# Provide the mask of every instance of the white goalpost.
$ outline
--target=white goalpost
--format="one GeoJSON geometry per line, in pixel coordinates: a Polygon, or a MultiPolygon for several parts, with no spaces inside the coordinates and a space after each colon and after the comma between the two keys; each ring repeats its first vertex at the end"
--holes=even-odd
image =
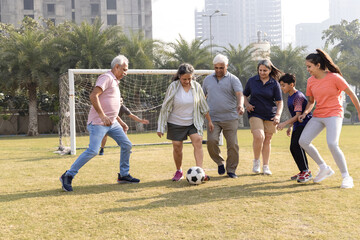
{"type": "MultiPolygon", "coordinates": [[[[97,77],[101,74],[106,73],[110,69],[69,69],[68,74],[64,74],[60,79],[60,89],[59,93],[60,97],[60,103],[59,110],[60,116],[59,139],[60,143],[59,150],[65,153],[76,154],[77,145],[76,136],[88,135],[86,128],[87,117],[91,104],[89,99],[89,95],[94,87],[97,77]]],[[[145,126],[136,122],[125,116],[122,117],[129,126],[129,133],[140,132],[152,132],[156,131],[157,125],[157,120],[159,113],[167,88],[172,81],[172,77],[176,74],[177,70],[133,69],[129,69],[126,76],[120,82],[120,88],[121,94],[124,100],[124,105],[135,115],[149,120],[151,124],[145,126]]],[[[201,84],[204,78],[208,75],[214,72],[214,70],[195,70],[194,74],[197,81],[201,84]]]]}

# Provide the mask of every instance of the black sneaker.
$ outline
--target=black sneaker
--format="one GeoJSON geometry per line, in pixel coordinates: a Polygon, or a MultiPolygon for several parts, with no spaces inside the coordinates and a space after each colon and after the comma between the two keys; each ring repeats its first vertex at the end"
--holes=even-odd
{"type": "Polygon", "coordinates": [[[104,148],[101,148],[99,152],[99,155],[104,155],[104,148]]]}
{"type": "Polygon", "coordinates": [[[133,178],[130,174],[126,176],[121,176],[119,172],[118,174],[118,178],[117,182],[120,183],[139,183],[140,181],[139,179],[135,178],[133,178]]]}
{"type": "Polygon", "coordinates": [[[228,176],[231,178],[238,178],[238,176],[234,173],[228,173],[228,176]]]}
{"type": "Polygon", "coordinates": [[[59,181],[60,180],[62,184],[62,189],[65,191],[73,191],[72,184],[71,186],[73,177],[71,176],[65,176],[66,172],[60,177],[59,181]]]}
{"type": "Polygon", "coordinates": [[[218,168],[218,173],[219,175],[223,175],[225,173],[225,169],[223,164],[221,165],[219,165],[218,168]]]}

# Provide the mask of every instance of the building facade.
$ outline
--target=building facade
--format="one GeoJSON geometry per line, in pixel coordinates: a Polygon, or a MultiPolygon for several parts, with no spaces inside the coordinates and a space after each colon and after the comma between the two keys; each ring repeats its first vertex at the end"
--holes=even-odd
{"type": "Polygon", "coordinates": [[[0,22],[13,24],[18,27],[25,15],[35,19],[41,17],[52,20],[56,24],[61,23],[67,20],[79,24],[84,21],[93,22],[98,16],[105,26],[116,25],[121,26],[124,32],[128,34],[131,30],[135,32],[139,31],[143,31],[146,38],[152,38],[152,5],[151,0],[0,0],[0,22]]]}
{"type": "Polygon", "coordinates": [[[217,46],[227,47],[231,44],[237,47],[239,43],[243,47],[255,42],[258,41],[258,33],[261,32],[261,38],[273,45],[282,46],[282,30],[281,7],[281,0],[205,0],[205,6],[204,11],[195,11],[195,37],[206,40],[217,46]]]}

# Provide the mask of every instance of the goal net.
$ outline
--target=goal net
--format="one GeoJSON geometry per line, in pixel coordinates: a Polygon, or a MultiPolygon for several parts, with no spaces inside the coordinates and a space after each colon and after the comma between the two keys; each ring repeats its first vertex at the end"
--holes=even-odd
{"type": "MultiPolygon", "coordinates": [[[[67,74],[60,76],[59,91],[60,101],[59,112],[60,116],[59,127],[59,152],[65,154],[65,153],[76,154],[76,149],[88,147],[87,145],[77,146],[76,137],[79,136],[89,135],[86,128],[88,115],[91,105],[89,96],[99,75],[107,72],[109,69],[69,69],[67,74]]],[[[151,70],[131,69],[127,71],[127,76],[120,80],[120,86],[121,96],[123,99],[123,103],[132,113],[140,118],[149,120],[149,124],[144,125],[133,120],[124,114],[120,117],[126,122],[129,127],[129,134],[133,133],[152,132],[157,131],[157,122],[162,103],[167,89],[177,71],[178,70],[151,70]]],[[[195,70],[194,74],[197,81],[201,84],[206,75],[213,73],[213,70],[195,70]]]]}

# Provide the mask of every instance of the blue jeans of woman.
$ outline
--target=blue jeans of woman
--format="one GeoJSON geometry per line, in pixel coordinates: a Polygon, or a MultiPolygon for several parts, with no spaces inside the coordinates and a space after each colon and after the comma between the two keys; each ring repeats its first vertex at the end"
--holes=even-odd
{"type": "Polygon", "coordinates": [[[89,146],[76,160],[72,165],[70,169],[66,173],[66,175],[74,177],[78,172],[80,168],[84,166],[87,162],[97,155],[103,138],[106,134],[115,140],[121,149],[120,160],[120,175],[125,176],[129,174],[129,162],[132,144],[123,130],[123,129],[117,121],[110,126],[96,125],[88,124],[87,127],[89,134],[90,141],[89,146]]]}

